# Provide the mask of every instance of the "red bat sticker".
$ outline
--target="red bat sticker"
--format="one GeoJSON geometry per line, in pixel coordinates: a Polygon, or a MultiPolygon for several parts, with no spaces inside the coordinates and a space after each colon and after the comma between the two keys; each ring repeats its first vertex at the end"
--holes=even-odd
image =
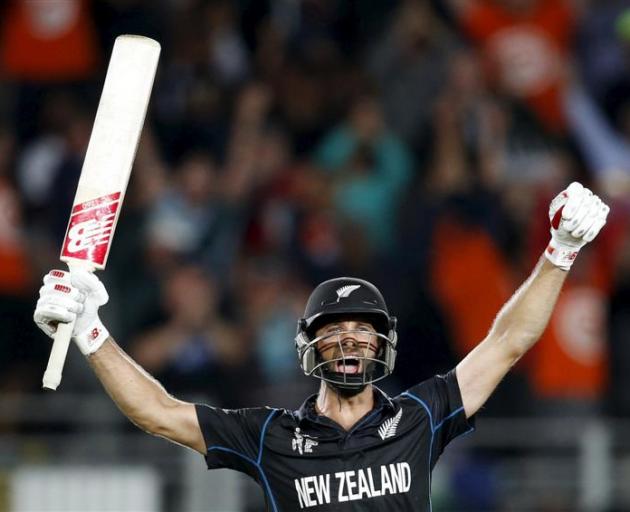
{"type": "Polygon", "coordinates": [[[61,252],[61,257],[89,261],[98,266],[104,266],[120,202],[120,192],[109,195],[94,199],[78,205],[74,206],[61,252]]]}

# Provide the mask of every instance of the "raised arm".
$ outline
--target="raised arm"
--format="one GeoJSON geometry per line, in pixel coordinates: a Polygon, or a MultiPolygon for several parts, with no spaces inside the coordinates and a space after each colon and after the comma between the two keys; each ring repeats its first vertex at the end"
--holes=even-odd
{"type": "Polygon", "coordinates": [[[609,208],[597,197],[578,183],[573,183],[552,201],[549,212],[551,224],[551,241],[540,261],[530,276],[499,312],[486,338],[457,365],[456,372],[466,414],[469,418],[480,409],[509,370],[537,341],[545,329],[571,265],[581,247],[593,240],[605,223],[609,208]]]}
{"type": "Polygon", "coordinates": [[[98,307],[108,301],[107,291],[96,276],[82,269],[77,269],[71,273],[55,270],[45,276],[34,316],[37,325],[52,338],[57,323],[71,321],[76,314],[77,319],[73,333],[73,339],[83,353],[107,392],[124,415],[140,428],[147,432],[191,448],[205,455],[206,448],[194,405],[175,399],[152,377],[137,364],[116,344],[98,318],[98,307]]]}
{"type": "Polygon", "coordinates": [[[194,404],[181,401],[168,394],[161,384],[145,371],[134,361],[110,337],[97,351],[88,357],[88,361],[107,392],[124,415],[128,417],[133,423],[146,432],[162,437],[205,454],[206,448],[197,417],[194,404]]]}

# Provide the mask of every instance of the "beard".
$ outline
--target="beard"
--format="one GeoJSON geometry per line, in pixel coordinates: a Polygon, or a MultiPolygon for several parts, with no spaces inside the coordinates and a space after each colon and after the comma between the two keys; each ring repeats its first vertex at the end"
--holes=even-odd
{"type": "Polygon", "coordinates": [[[343,384],[337,384],[329,381],[325,381],[326,387],[332,392],[336,394],[340,397],[346,399],[351,398],[359,394],[367,388],[367,383],[360,386],[352,387],[343,387],[342,388],[343,384]]]}

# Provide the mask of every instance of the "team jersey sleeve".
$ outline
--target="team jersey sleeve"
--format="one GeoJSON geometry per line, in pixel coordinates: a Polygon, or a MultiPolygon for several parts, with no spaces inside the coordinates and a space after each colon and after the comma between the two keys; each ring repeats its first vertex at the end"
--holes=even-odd
{"type": "Polygon", "coordinates": [[[431,425],[432,436],[431,459],[432,468],[448,443],[460,435],[470,432],[474,429],[474,416],[467,419],[465,413],[455,369],[444,375],[438,375],[412,387],[406,393],[415,399],[428,414],[431,425]]]}
{"type": "Polygon", "coordinates": [[[261,447],[261,441],[264,435],[264,431],[276,410],[268,408],[234,409],[224,409],[197,404],[196,409],[198,420],[206,445],[206,451],[205,458],[208,469],[228,468],[240,471],[256,476],[256,465],[261,447]]]}

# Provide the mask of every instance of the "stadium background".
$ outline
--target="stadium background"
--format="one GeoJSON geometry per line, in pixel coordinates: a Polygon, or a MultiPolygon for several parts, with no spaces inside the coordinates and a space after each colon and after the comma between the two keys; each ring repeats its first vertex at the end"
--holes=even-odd
{"type": "Polygon", "coordinates": [[[440,0],[93,0],[9,0],[0,9],[0,510],[260,510],[260,492],[233,474],[205,472],[201,458],[137,431],[114,409],[77,351],[72,349],[59,392],[44,394],[39,387],[50,344],[30,321],[41,275],[59,264],[57,258],[113,40],[125,32],[155,37],[163,49],[149,113],[104,281],[112,298],[100,315],[121,346],[178,397],[228,407],[266,405],[296,407],[317,384],[300,375],[291,338],[309,292],[321,279],[347,274],[371,279],[382,289],[400,325],[400,350],[395,375],[382,386],[392,394],[453,365],[485,334],[496,312],[532,268],[547,242],[547,201],[574,178],[602,194],[612,207],[608,225],[596,242],[579,256],[546,334],[503,384],[479,416],[477,433],[448,449],[434,479],[434,511],[630,511],[630,447],[626,436],[630,411],[630,237],[630,3],[626,1],[495,0],[463,2],[440,0]]]}

